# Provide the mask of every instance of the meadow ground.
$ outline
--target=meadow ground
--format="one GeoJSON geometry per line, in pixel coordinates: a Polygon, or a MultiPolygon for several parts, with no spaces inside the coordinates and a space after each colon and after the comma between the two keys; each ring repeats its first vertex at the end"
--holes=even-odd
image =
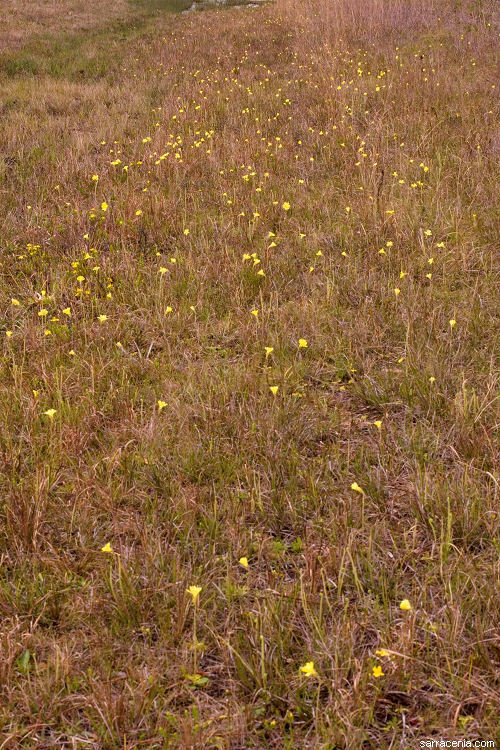
{"type": "Polygon", "coordinates": [[[0,748],[416,748],[424,738],[500,740],[499,493],[495,446],[498,334],[499,22],[495,0],[279,1],[276,5],[185,14],[168,13],[173,3],[143,1],[139,4],[4,0],[0,47],[0,396],[0,748]]]}

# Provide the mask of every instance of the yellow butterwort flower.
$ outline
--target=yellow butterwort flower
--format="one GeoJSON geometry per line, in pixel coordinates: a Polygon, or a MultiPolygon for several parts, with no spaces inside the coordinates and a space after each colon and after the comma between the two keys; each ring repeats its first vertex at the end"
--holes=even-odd
{"type": "Polygon", "coordinates": [[[400,603],[399,608],[404,611],[408,611],[412,610],[412,607],[408,599],[403,599],[400,603]]]}
{"type": "Polygon", "coordinates": [[[270,347],[266,346],[265,348],[266,358],[274,351],[274,347],[270,347]]]}
{"type": "Polygon", "coordinates": [[[11,304],[14,306],[19,306],[20,304],[19,300],[15,299],[17,298],[12,298],[11,300],[11,304]]]}
{"type": "Polygon", "coordinates": [[[364,492],[357,482],[353,482],[351,485],[351,489],[361,494],[364,494],[364,492]]]}
{"type": "Polygon", "coordinates": [[[104,200],[101,204],[101,210],[104,212],[106,212],[108,208],[108,205],[104,200]]]}
{"type": "Polygon", "coordinates": [[[384,649],[377,649],[375,653],[376,653],[377,656],[382,657],[388,657],[391,655],[390,652],[384,649]]]}
{"type": "Polygon", "coordinates": [[[274,386],[270,386],[270,390],[274,396],[275,395],[276,395],[278,391],[279,387],[278,385],[272,385],[274,386]]]}
{"type": "Polygon", "coordinates": [[[298,340],[298,344],[299,348],[306,348],[308,347],[308,343],[306,339],[301,338],[298,340]]]}
{"type": "Polygon", "coordinates": [[[101,322],[106,322],[108,320],[108,316],[104,314],[100,314],[98,317],[98,320],[101,322]]]}
{"type": "Polygon", "coordinates": [[[196,604],[200,593],[202,591],[202,587],[194,585],[192,585],[185,591],[191,595],[193,600],[193,604],[196,604]]]}
{"type": "Polygon", "coordinates": [[[248,569],[249,565],[248,560],[246,556],[244,556],[239,559],[239,563],[246,569],[248,569]]]}
{"type": "Polygon", "coordinates": [[[375,421],[374,422],[375,427],[376,426],[379,431],[381,431],[382,426],[382,422],[381,420],[377,420],[375,421]]]}
{"type": "Polygon", "coordinates": [[[54,416],[56,413],[56,409],[52,408],[48,409],[42,413],[46,415],[52,420],[54,416]]]}
{"type": "Polygon", "coordinates": [[[157,401],[159,411],[161,411],[165,406],[166,408],[167,402],[160,400],[157,401]]]}
{"type": "Polygon", "coordinates": [[[101,546],[101,551],[105,553],[113,553],[113,550],[111,545],[108,541],[102,548],[101,546]]]}
{"type": "Polygon", "coordinates": [[[300,667],[300,672],[301,672],[307,677],[311,677],[318,676],[318,674],[315,668],[314,662],[313,661],[309,661],[300,667]]]}

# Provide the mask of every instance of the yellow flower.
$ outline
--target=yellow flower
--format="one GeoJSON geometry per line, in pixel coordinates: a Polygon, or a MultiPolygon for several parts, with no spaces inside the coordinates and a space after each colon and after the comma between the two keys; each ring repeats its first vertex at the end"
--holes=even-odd
{"type": "Polygon", "coordinates": [[[135,213],[136,216],[139,216],[143,214],[142,210],[138,209],[135,213]]]}
{"type": "Polygon", "coordinates": [[[110,542],[107,542],[102,548],[101,546],[101,551],[105,553],[113,553],[113,550],[111,545],[110,542]]]}
{"type": "Polygon", "coordinates": [[[56,409],[52,408],[50,409],[49,409],[44,412],[43,413],[49,417],[52,420],[56,412],[56,409]]]}
{"type": "Polygon", "coordinates": [[[95,174],[91,177],[92,181],[97,182],[99,180],[99,176],[95,174]]]}
{"type": "Polygon", "coordinates": [[[412,607],[408,599],[403,599],[400,603],[399,608],[404,611],[408,611],[412,610],[412,607]]]}
{"type": "Polygon", "coordinates": [[[184,228],[184,235],[187,235],[185,236],[189,235],[190,231],[190,230],[186,228],[185,230],[184,228]]]}
{"type": "Polygon", "coordinates": [[[249,565],[247,557],[244,556],[239,559],[239,563],[246,569],[248,569],[249,565]]]}
{"type": "Polygon", "coordinates": [[[377,656],[382,657],[388,657],[390,656],[390,652],[384,649],[377,649],[376,652],[375,652],[377,656]]]}
{"type": "Polygon", "coordinates": [[[159,411],[161,411],[167,404],[167,402],[161,400],[157,400],[159,401],[157,402],[159,411]]]}
{"type": "Polygon", "coordinates": [[[202,590],[202,587],[194,585],[192,585],[187,589],[187,593],[188,593],[192,596],[193,602],[196,605],[199,595],[202,590]]]}
{"type": "Polygon", "coordinates": [[[361,494],[364,494],[364,492],[357,482],[353,482],[351,485],[351,489],[361,494]]]}
{"type": "Polygon", "coordinates": [[[306,339],[301,338],[298,340],[298,344],[299,348],[306,348],[308,347],[308,343],[306,339]]]}
{"type": "Polygon", "coordinates": [[[270,386],[270,390],[274,396],[275,395],[276,395],[278,391],[279,387],[278,385],[273,385],[275,386],[270,386]]]}
{"type": "Polygon", "coordinates": [[[275,350],[273,349],[275,348],[266,346],[265,348],[266,358],[275,350]]]}
{"type": "Polygon", "coordinates": [[[107,315],[103,314],[101,314],[98,316],[98,320],[101,322],[104,322],[108,320],[108,319],[107,315]]]}
{"type": "Polygon", "coordinates": [[[252,311],[251,309],[251,314],[256,318],[258,317],[259,311],[257,309],[253,309],[252,311]]]}
{"type": "Polygon", "coordinates": [[[381,431],[382,426],[382,422],[381,420],[377,420],[375,421],[374,422],[375,427],[376,426],[379,431],[381,431]]]}
{"type": "Polygon", "coordinates": [[[38,313],[38,316],[43,317],[45,317],[48,313],[49,312],[45,309],[40,309],[38,313]]]}
{"type": "Polygon", "coordinates": [[[318,676],[318,674],[315,669],[314,663],[313,661],[309,661],[300,667],[300,672],[301,672],[307,677],[313,677],[318,676]]]}
{"type": "Polygon", "coordinates": [[[450,319],[449,324],[452,329],[456,324],[456,320],[454,319],[450,319]]]}
{"type": "Polygon", "coordinates": [[[11,330],[7,330],[6,333],[6,337],[8,338],[12,337],[13,333],[11,330]]]}
{"type": "Polygon", "coordinates": [[[101,204],[101,210],[104,212],[106,212],[108,208],[108,205],[104,200],[101,204]]]}
{"type": "Polygon", "coordinates": [[[68,316],[69,317],[71,317],[71,311],[69,307],[62,310],[62,313],[68,316]]]}
{"type": "Polygon", "coordinates": [[[19,306],[20,304],[19,300],[12,298],[11,300],[11,304],[14,306],[19,306]]]}
{"type": "Polygon", "coordinates": [[[286,211],[287,211],[291,208],[290,203],[285,201],[282,205],[283,209],[286,211]]]}
{"type": "Polygon", "coordinates": [[[395,288],[394,291],[395,295],[397,296],[399,295],[401,290],[399,288],[395,288]]]}
{"type": "Polygon", "coordinates": [[[374,666],[372,671],[374,677],[378,678],[382,676],[384,676],[384,672],[382,671],[382,667],[379,665],[375,665],[377,666],[374,666]]]}
{"type": "Polygon", "coordinates": [[[264,273],[263,269],[260,269],[257,274],[257,275],[261,276],[265,276],[265,271],[264,273]]]}

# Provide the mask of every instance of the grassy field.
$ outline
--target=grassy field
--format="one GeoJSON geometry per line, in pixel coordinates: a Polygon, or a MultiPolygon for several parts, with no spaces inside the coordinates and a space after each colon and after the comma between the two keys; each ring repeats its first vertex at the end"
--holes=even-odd
{"type": "Polygon", "coordinates": [[[0,748],[370,749],[419,747],[426,738],[500,740],[500,518],[497,449],[498,262],[500,157],[498,50],[500,26],[495,0],[279,1],[274,5],[178,14],[190,2],[86,3],[81,0],[5,0],[0,42],[0,399],[0,748]]]}

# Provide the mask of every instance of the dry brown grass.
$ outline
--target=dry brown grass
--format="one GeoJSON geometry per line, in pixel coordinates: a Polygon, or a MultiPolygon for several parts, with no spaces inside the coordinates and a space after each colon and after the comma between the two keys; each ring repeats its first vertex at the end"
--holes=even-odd
{"type": "Polygon", "coordinates": [[[417,747],[425,737],[499,739],[498,715],[500,674],[496,358],[498,347],[498,109],[495,70],[499,37],[494,3],[307,4],[282,0],[277,6],[174,16],[159,14],[153,6],[114,11],[128,22],[107,28],[102,6],[74,6],[86,31],[67,36],[63,14],[49,41],[31,38],[0,55],[1,370],[0,481],[0,746],[6,748],[377,748],[417,747]],[[317,674],[308,678],[299,668],[312,660],[317,674]],[[186,589],[201,586],[196,604],[186,589]]]}
{"type": "Polygon", "coordinates": [[[92,0],[92,3],[85,3],[80,0],[47,0],[2,0],[1,8],[2,14],[2,22],[0,30],[0,53],[20,47],[33,39],[34,37],[65,33],[70,34],[77,34],[105,27],[117,19],[127,20],[133,17],[133,10],[128,0],[115,0],[111,3],[101,0],[92,0]]]}

